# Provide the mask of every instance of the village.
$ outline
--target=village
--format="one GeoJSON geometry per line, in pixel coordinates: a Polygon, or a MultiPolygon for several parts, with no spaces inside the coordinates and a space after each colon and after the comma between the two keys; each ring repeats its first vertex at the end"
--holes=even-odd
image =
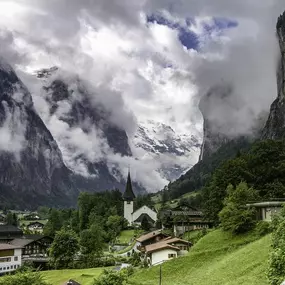
{"type": "MultiPolygon", "coordinates": [[[[113,242],[108,244],[108,248],[104,250],[104,255],[99,258],[105,261],[112,256],[114,262],[109,264],[113,270],[118,271],[132,266],[146,268],[160,265],[167,261],[187,255],[196,241],[197,237],[201,237],[211,231],[214,223],[205,220],[201,211],[188,205],[174,205],[158,212],[153,208],[143,205],[137,209],[134,208],[136,197],[134,193],[130,174],[129,172],[125,190],[122,196],[123,211],[123,215],[126,222],[126,228],[122,230],[113,242]],[[161,228],[156,228],[158,224],[161,228]]],[[[31,266],[43,272],[47,272],[53,269],[50,264],[50,249],[54,241],[54,237],[45,234],[45,227],[48,222],[47,216],[43,216],[37,212],[6,211],[6,216],[3,211],[0,215],[1,222],[0,227],[0,275],[4,275],[18,270],[23,266],[31,266]]],[[[247,204],[247,208],[254,208],[256,212],[256,220],[270,222],[274,216],[280,213],[283,205],[284,201],[267,201],[257,203],[247,204]]],[[[68,285],[81,284],[69,277],[66,283],[68,285]]],[[[80,260],[80,250],[74,254],[74,260],[80,260]]]]}

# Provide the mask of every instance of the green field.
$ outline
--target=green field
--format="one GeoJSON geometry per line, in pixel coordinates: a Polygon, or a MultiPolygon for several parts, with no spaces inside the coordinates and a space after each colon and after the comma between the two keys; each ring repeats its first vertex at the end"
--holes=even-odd
{"type": "MultiPolygon", "coordinates": [[[[207,284],[216,285],[268,285],[266,275],[267,263],[270,245],[270,235],[257,240],[253,234],[238,236],[233,237],[231,234],[217,230],[211,232],[204,237],[193,247],[188,255],[168,262],[164,263],[162,267],[162,273],[163,279],[162,284],[173,285],[203,285],[207,284]]],[[[159,267],[152,267],[152,268],[136,272],[132,279],[137,285],[158,285],[159,267]]]]}
{"type": "Polygon", "coordinates": [[[117,242],[123,244],[128,243],[133,239],[135,234],[135,230],[125,230],[121,232],[118,238],[117,242]]]}
{"type": "Polygon", "coordinates": [[[42,275],[45,281],[52,285],[61,285],[63,284],[70,279],[72,279],[82,284],[83,285],[92,285],[95,277],[96,279],[102,272],[104,268],[95,268],[93,269],[86,269],[64,270],[58,270],[44,271],[43,270],[42,275]]]}

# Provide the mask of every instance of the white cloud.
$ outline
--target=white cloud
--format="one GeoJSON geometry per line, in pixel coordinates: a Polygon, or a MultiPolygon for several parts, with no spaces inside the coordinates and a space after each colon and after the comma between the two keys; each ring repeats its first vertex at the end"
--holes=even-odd
{"type": "MultiPolygon", "coordinates": [[[[234,94],[231,102],[221,102],[221,108],[213,110],[210,116],[219,121],[235,124],[234,129],[235,134],[245,133],[249,131],[256,116],[263,110],[268,109],[271,102],[276,95],[275,71],[278,53],[274,31],[276,19],[285,7],[281,0],[272,1],[248,0],[235,1],[223,0],[177,0],[132,1],[102,0],[91,1],[85,0],[0,0],[0,28],[1,54],[20,69],[25,71],[56,65],[71,73],[76,73],[87,81],[94,93],[94,103],[101,102],[111,113],[113,122],[126,130],[131,139],[135,132],[138,122],[150,119],[168,124],[177,132],[200,137],[202,129],[202,118],[197,106],[200,97],[211,87],[222,81],[231,83],[234,87],[234,94]],[[146,23],[145,15],[159,12],[170,21],[177,23],[197,34],[200,40],[200,51],[188,50],[180,43],[178,30],[156,23],[146,23]],[[221,33],[217,30],[205,33],[204,24],[213,24],[213,16],[224,17],[238,21],[237,28],[225,30],[221,33]],[[185,19],[190,17],[195,19],[192,26],[187,27],[185,19]]],[[[83,155],[92,161],[108,156],[110,170],[115,164],[125,175],[129,163],[133,164],[133,169],[138,169],[136,176],[138,181],[149,184],[150,189],[163,187],[166,182],[157,170],[164,162],[165,158],[152,163],[153,159],[142,161],[125,158],[112,154],[101,135],[94,129],[86,138],[79,128],[71,128],[60,120],[60,116],[68,111],[69,106],[68,102],[64,102],[52,118],[49,114],[49,109],[35,82],[21,73],[32,90],[34,102],[37,110],[53,134],[58,140],[66,161],[74,168],[79,168],[82,174],[87,172],[82,163],[74,158],[83,155]],[[76,151],[72,154],[66,150],[65,144],[72,145],[76,151]]]]}

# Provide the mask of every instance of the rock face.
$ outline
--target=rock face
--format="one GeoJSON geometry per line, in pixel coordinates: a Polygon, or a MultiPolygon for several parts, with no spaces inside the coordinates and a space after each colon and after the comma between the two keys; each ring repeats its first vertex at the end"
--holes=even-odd
{"type": "Polygon", "coordinates": [[[281,53],[277,73],[277,79],[278,95],[276,100],[272,104],[270,109],[270,113],[262,134],[262,139],[277,139],[284,138],[285,134],[285,11],[278,19],[276,29],[277,27],[277,35],[279,40],[280,52],[281,53]]]}
{"type": "Polygon", "coordinates": [[[1,204],[10,205],[14,207],[20,206],[28,208],[35,207],[41,204],[68,206],[74,204],[76,198],[78,193],[72,182],[70,176],[71,172],[66,167],[63,162],[62,155],[55,140],[35,110],[33,104],[31,95],[27,89],[17,76],[10,66],[0,61],[0,190],[1,204]]]}
{"type": "Polygon", "coordinates": [[[125,178],[116,169],[116,164],[113,168],[108,158],[111,155],[128,156],[132,156],[126,132],[114,124],[111,119],[110,114],[103,105],[96,98],[96,94],[91,94],[91,92],[82,80],[74,76],[65,78],[61,75],[57,75],[57,68],[52,68],[38,72],[38,78],[43,79],[44,98],[48,103],[50,116],[58,121],[59,124],[64,124],[68,130],[68,138],[61,133],[54,134],[59,146],[63,153],[63,158],[65,163],[73,172],[73,179],[75,184],[80,190],[95,191],[100,191],[117,188],[123,189],[125,184],[125,178]],[[79,141],[75,136],[80,136],[79,141]],[[71,137],[70,138],[70,134],[75,134],[71,137]]]}
{"type": "Polygon", "coordinates": [[[227,122],[220,119],[220,115],[226,111],[221,109],[223,105],[219,103],[226,99],[231,94],[231,90],[230,86],[224,85],[220,85],[222,86],[217,86],[209,90],[209,92],[203,96],[199,104],[199,107],[204,119],[204,127],[203,125],[204,132],[204,136],[200,154],[199,160],[202,160],[210,156],[219,149],[222,145],[230,140],[225,134],[227,122]]]}

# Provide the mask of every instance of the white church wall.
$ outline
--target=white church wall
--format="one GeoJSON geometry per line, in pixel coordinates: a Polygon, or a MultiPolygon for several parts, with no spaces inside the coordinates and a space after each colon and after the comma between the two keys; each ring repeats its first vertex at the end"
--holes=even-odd
{"type": "Polygon", "coordinates": [[[145,214],[149,215],[150,218],[156,222],[157,220],[157,213],[149,208],[150,207],[144,206],[142,206],[142,207],[135,211],[132,215],[132,220],[134,221],[138,218],[139,218],[140,215],[145,214]]]}
{"type": "Polygon", "coordinates": [[[132,216],[133,210],[133,201],[124,201],[124,218],[128,220],[129,224],[132,224],[133,220],[133,214],[132,216]]]}

